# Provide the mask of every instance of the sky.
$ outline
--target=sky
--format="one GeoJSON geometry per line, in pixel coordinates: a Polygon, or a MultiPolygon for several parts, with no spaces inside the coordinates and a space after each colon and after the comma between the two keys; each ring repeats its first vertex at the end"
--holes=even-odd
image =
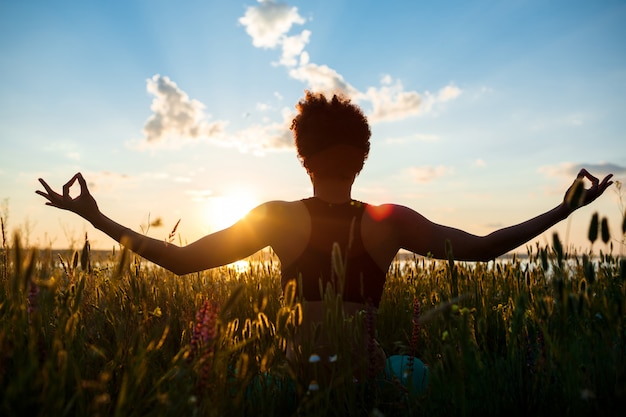
{"type": "MultiPolygon", "coordinates": [[[[74,214],[45,206],[43,198],[35,194],[40,176],[57,190],[77,172],[82,172],[103,213],[126,226],[164,240],[180,219],[175,240],[183,245],[228,225],[256,205],[266,200],[295,200],[312,195],[311,183],[296,156],[289,126],[305,90],[344,94],[363,109],[372,127],[371,153],[353,188],[353,198],[374,204],[395,203],[409,206],[433,221],[480,235],[529,219],[556,206],[581,167],[600,177],[612,172],[620,182],[626,178],[626,1],[418,1],[386,2],[363,0],[280,1],[276,0],[210,1],[120,0],[40,1],[0,2],[0,210],[8,234],[19,230],[25,245],[57,248],[80,247],[86,233],[95,249],[111,249],[117,244],[74,214]]],[[[600,199],[529,243],[549,244],[555,231],[566,246],[588,251],[587,229],[593,212],[609,219],[615,250],[624,252],[621,229],[624,199],[614,185],[600,199]]],[[[597,241],[593,249],[608,249],[597,241]]]]}

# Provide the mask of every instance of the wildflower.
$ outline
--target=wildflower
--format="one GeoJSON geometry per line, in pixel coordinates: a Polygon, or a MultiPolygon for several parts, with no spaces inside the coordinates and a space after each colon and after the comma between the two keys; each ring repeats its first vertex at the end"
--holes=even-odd
{"type": "Polygon", "coordinates": [[[319,386],[318,382],[316,380],[312,380],[309,385],[308,390],[311,391],[318,391],[320,387],[319,386]]]}
{"type": "Polygon", "coordinates": [[[413,326],[410,344],[410,351],[411,353],[408,359],[408,370],[413,371],[414,358],[416,354],[417,348],[418,339],[420,330],[420,325],[419,321],[421,313],[421,308],[419,300],[416,296],[413,302],[413,313],[412,322],[413,326]]]}
{"type": "Polygon", "coordinates": [[[329,363],[330,362],[333,363],[337,361],[338,357],[338,355],[336,354],[333,355],[328,358],[329,363]]]}
{"type": "Polygon", "coordinates": [[[375,378],[377,372],[376,365],[376,358],[375,354],[376,350],[375,325],[374,308],[371,303],[368,303],[366,313],[366,327],[368,334],[367,352],[369,361],[368,362],[368,377],[372,379],[375,378]]]}
{"type": "Polygon", "coordinates": [[[190,359],[196,358],[201,351],[200,359],[204,362],[201,369],[199,387],[201,389],[205,387],[209,378],[212,363],[211,359],[214,347],[212,343],[217,336],[217,320],[219,307],[207,299],[197,312],[195,325],[192,333],[191,344],[191,352],[190,359]]]}
{"type": "Polygon", "coordinates": [[[195,325],[193,330],[191,343],[194,354],[199,348],[201,344],[206,345],[213,341],[217,335],[217,316],[219,308],[214,304],[207,300],[206,300],[197,312],[196,317],[195,325]]]}

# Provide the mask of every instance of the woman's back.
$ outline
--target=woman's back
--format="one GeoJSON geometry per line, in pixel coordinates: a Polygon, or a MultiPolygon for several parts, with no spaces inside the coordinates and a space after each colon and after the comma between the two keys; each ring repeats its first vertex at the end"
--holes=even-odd
{"type": "MultiPolygon", "coordinates": [[[[275,201],[268,204],[265,214],[273,218],[272,222],[274,229],[274,238],[270,245],[279,258],[283,269],[290,271],[294,269],[294,265],[309,245],[311,240],[313,219],[303,200],[288,202],[275,201]]],[[[389,208],[385,209],[365,204],[365,209],[359,222],[353,225],[359,229],[364,251],[371,260],[371,264],[381,271],[386,272],[399,249],[392,222],[389,216],[380,215],[383,211],[390,212],[389,208]]],[[[327,249],[328,265],[330,265],[332,246],[327,249]]],[[[323,200],[318,199],[323,205],[323,200]]]]}
{"type": "Polygon", "coordinates": [[[316,197],[301,200],[306,208],[309,220],[308,241],[305,248],[295,260],[282,264],[282,284],[283,290],[289,281],[296,280],[299,294],[308,301],[320,301],[323,297],[323,290],[329,285],[347,301],[364,304],[370,303],[378,307],[385,281],[387,267],[381,268],[364,247],[361,223],[368,206],[358,201],[352,200],[341,203],[329,203],[316,197]]]}

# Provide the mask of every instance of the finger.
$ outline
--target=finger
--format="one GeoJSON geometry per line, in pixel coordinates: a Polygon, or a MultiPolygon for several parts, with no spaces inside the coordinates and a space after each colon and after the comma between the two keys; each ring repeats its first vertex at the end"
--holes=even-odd
{"type": "Polygon", "coordinates": [[[38,179],[41,184],[48,193],[49,194],[56,194],[46,182],[41,178],[38,179]]]}
{"type": "Polygon", "coordinates": [[[34,192],[39,195],[40,195],[50,201],[61,199],[62,197],[53,191],[49,189],[49,192],[47,193],[43,191],[37,190],[34,192]]]}
{"type": "Polygon", "coordinates": [[[46,198],[49,198],[49,195],[46,193],[42,191],[38,190],[36,190],[35,193],[42,196],[46,198]]]}
{"type": "Polygon", "coordinates": [[[37,190],[35,192],[48,200],[49,201],[45,203],[48,205],[52,198],[51,196],[41,191],[37,190]]]}
{"type": "Polygon", "coordinates": [[[75,174],[63,187],[63,197],[69,197],[69,191],[71,187],[77,179],[78,174],[75,174]]]}
{"type": "Polygon", "coordinates": [[[606,189],[612,184],[614,182],[609,180],[613,177],[613,174],[609,174],[603,179],[599,186],[602,192],[606,189]]]}
{"type": "Polygon", "coordinates": [[[54,201],[59,201],[62,197],[55,194],[56,195],[50,195],[38,190],[37,189],[36,193],[42,196],[48,200],[48,201],[45,202],[45,205],[59,208],[63,208],[56,202],[54,201]]]}
{"type": "MultiPolygon", "coordinates": [[[[613,174],[610,174],[608,175],[602,180],[602,184],[604,184],[608,182],[609,182],[609,181],[613,176],[613,174]]],[[[611,183],[613,182],[611,181],[610,181],[611,183]]]]}
{"type": "Polygon", "coordinates": [[[581,169],[580,173],[592,183],[592,186],[597,186],[599,182],[599,179],[596,177],[590,174],[585,168],[581,169]]]}
{"type": "Polygon", "coordinates": [[[81,173],[77,173],[76,176],[78,180],[81,190],[81,196],[85,191],[88,195],[89,194],[87,184],[84,178],[81,173]]]}

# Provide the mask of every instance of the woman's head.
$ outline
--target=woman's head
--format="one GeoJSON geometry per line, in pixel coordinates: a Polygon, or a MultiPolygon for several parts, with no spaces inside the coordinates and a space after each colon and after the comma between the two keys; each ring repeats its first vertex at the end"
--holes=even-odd
{"type": "Polygon", "coordinates": [[[347,179],[354,178],[361,170],[370,150],[370,139],[371,134],[367,120],[360,108],[353,104],[346,98],[341,98],[335,95],[329,100],[322,94],[317,94],[307,91],[305,96],[296,106],[299,112],[292,122],[291,129],[294,135],[298,156],[307,171],[317,177],[339,179],[347,179]]]}

